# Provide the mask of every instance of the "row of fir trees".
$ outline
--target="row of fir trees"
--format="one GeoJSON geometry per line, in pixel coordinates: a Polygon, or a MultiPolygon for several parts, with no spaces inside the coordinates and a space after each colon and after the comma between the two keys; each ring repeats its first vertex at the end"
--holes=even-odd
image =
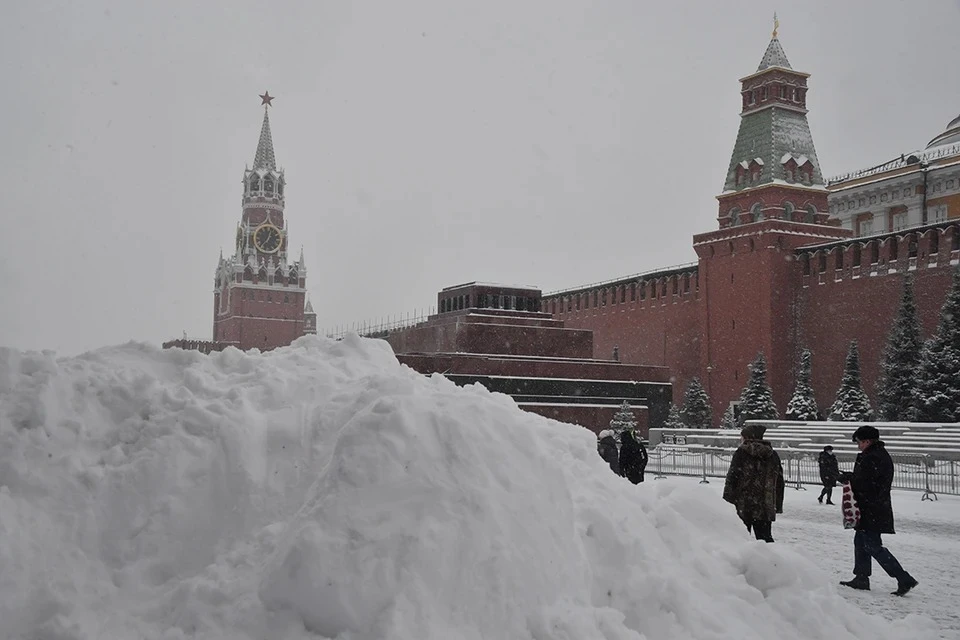
{"type": "MultiPolygon", "coordinates": [[[[955,269],[951,288],[942,307],[936,334],[923,341],[911,275],[905,275],[901,302],[884,350],[876,391],[877,407],[875,412],[862,385],[859,352],[856,340],[851,341],[846,359],[844,373],[834,402],[824,416],[817,404],[811,383],[811,351],[803,349],[798,366],[795,392],[787,406],[785,418],[789,420],[806,421],[828,419],[832,421],[865,421],[877,418],[885,421],[960,422],[960,269],[955,269]]],[[[747,419],[776,419],[780,417],[767,381],[767,370],[764,356],[761,352],[750,366],[749,378],[740,398],[738,415],[734,417],[732,405],[724,414],[720,425],[725,428],[738,428],[747,419]]],[[[709,397],[698,379],[694,378],[688,384],[681,407],[671,406],[666,428],[711,428],[712,420],[709,397]]]]}

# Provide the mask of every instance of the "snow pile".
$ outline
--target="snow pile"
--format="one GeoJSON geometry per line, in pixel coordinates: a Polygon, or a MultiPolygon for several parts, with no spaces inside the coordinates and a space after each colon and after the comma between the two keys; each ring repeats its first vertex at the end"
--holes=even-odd
{"type": "Polygon", "coordinates": [[[154,638],[525,639],[822,639],[934,637],[925,618],[894,624],[864,614],[838,596],[830,578],[788,545],[752,542],[733,512],[712,493],[669,483],[631,484],[611,474],[588,431],[519,411],[508,397],[416,374],[398,364],[386,343],[351,336],[340,342],[311,337],[266,355],[230,350],[209,356],[130,343],[69,359],[0,349],[0,638],[154,638]]]}

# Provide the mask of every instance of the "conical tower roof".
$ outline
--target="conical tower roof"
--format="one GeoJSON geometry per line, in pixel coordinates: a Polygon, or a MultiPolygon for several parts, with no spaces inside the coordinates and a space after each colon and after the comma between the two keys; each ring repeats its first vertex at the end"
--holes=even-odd
{"type": "Polygon", "coordinates": [[[268,112],[266,106],[265,108],[261,131],[253,165],[253,169],[263,169],[276,170],[276,163],[268,112]]]}
{"type": "Polygon", "coordinates": [[[757,69],[757,73],[772,67],[778,67],[788,69],[792,68],[778,39],[774,34],[757,69]]]}

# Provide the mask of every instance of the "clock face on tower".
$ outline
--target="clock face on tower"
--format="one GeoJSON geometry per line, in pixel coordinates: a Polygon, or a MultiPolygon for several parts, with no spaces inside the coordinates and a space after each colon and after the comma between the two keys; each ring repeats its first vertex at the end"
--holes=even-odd
{"type": "Polygon", "coordinates": [[[254,243],[257,249],[264,253],[275,253],[280,249],[282,238],[281,233],[279,228],[271,224],[267,223],[256,228],[253,235],[254,243]]]}

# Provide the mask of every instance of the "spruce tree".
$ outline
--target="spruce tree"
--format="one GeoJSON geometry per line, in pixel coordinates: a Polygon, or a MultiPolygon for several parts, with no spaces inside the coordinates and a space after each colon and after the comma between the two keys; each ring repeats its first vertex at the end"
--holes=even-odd
{"type": "Polygon", "coordinates": [[[870,420],[873,414],[868,397],[862,386],[858,346],[856,340],[852,340],[849,347],[843,376],[834,404],[832,405],[829,418],[835,421],[863,421],[870,420]]]}
{"type": "Polygon", "coordinates": [[[679,411],[675,404],[671,403],[668,417],[666,421],[665,428],[672,429],[684,429],[686,428],[681,419],[679,411]]]}
{"type": "Polygon", "coordinates": [[[692,429],[707,429],[712,428],[713,424],[712,410],[709,397],[698,378],[695,377],[688,383],[684,398],[683,406],[680,411],[680,416],[684,425],[692,429]]]}
{"type": "Polygon", "coordinates": [[[766,364],[764,355],[761,351],[750,366],[750,374],[747,385],[743,390],[740,399],[740,415],[739,420],[740,424],[751,419],[764,419],[771,420],[779,418],[779,414],[773,399],[771,390],[766,380],[766,364]]]}
{"type": "Polygon", "coordinates": [[[917,384],[914,396],[914,419],[919,421],[942,422],[954,422],[960,420],[960,269],[956,269],[954,273],[952,286],[941,309],[940,319],[936,333],[925,344],[917,374],[917,384]]]}
{"type": "Polygon", "coordinates": [[[811,353],[809,349],[804,349],[801,356],[797,378],[795,392],[787,406],[785,418],[789,420],[802,421],[820,420],[820,414],[810,381],[811,373],[811,353]]]}
{"type": "Polygon", "coordinates": [[[633,412],[628,402],[624,401],[619,408],[609,424],[610,429],[613,430],[615,439],[619,442],[621,433],[626,430],[633,432],[637,425],[633,412]]]}
{"type": "Polygon", "coordinates": [[[728,405],[728,406],[723,415],[721,422],[721,429],[728,429],[732,430],[737,428],[733,405],[728,405]]]}
{"type": "Polygon", "coordinates": [[[877,384],[877,411],[881,419],[888,421],[909,421],[915,413],[913,406],[917,393],[917,372],[923,348],[920,324],[913,292],[912,277],[908,274],[904,279],[902,296],[898,314],[893,323],[883,355],[880,377],[877,384]]]}

